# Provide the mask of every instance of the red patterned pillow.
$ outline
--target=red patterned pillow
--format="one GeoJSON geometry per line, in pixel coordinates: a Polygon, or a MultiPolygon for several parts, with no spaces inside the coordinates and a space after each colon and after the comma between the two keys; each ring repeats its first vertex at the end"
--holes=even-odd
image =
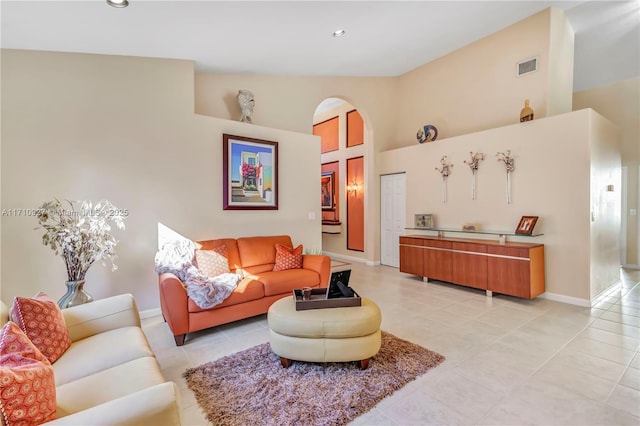
{"type": "Polygon", "coordinates": [[[279,244],[275,245],[276,250],[276,254],[275,263],[273,271],[278,271],[290,269],[298,269],[302,268],[303,245],[300,245],[293,249],[286,246],[279,244]]]}
{"type": "Polygon", "coordinates": [[[201,272],[210,277],[214,277],[226,273],[230,273],[227,256],[227,249],[226,244],[222,246],[216,247],[211,250],[195,250],[195,257],[196,265],[201,272]]]}
{"type": "Polygon", "coordinates": [[[0,331],[0,409],[2,413],[3,424],[12,425],[26,425],[39,424],[56,419],[56,392],[54,374],[51,364],[45,357],[14,322],[8,322],[0,331]]]}
{"type": "Polygon", "coordinates": [[[61,311],[57,304],[44,293],[40,292],[33,298],[15,297],[13,308],[15,317],[13,319],[29,338],[38,349],[44,354],[52,364],[71,346],[71,339],[61,311]]]}

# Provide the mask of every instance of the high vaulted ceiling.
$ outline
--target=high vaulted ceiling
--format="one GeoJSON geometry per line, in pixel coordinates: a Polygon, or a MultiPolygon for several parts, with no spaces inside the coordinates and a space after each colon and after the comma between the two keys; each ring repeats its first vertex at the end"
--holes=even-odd
{"type": "Polygon", "coordinates": [[[5,48],[173,58],[193,60],[197,72],[354,76],[394,76],[402,74],[551,6],[564,10],[576,34],[575,45],[574,90],[581,90],[640,75],[640,0],[622,1],[166,1],[130,0],[127,8],[118,9],[108,6],[104,0],[48,1],[4,1],[0,3],[1,29],[1,46],[5,48]],[[339,29],[347,31],[342,37],[333,37],[332,32],[339,29]]]}

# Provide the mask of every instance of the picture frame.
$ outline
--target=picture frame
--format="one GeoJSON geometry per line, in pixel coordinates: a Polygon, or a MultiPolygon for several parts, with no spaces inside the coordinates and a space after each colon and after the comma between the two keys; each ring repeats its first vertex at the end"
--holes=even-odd
{"type": "Polygon", "coordinates": [[[335,172],[331,171],[321,173],[321,206],[323,211],[331,211],[335,210],[335,172]]]}
{"type": "Polygon", "coordinates": [[[531,235],[539,216],[522,216],[515,231],[516,234],[527,235],[531,235]]]}
{"type": "Polygon", "coordinates": [[[414,217],[414,227],[418,229],[434,229],[433,214],[415,214],[414,217]]]}
{"type": "Polygon", "coordinates": [[[223,210],[278,210],[278,142],[240,136],[227,134],[223,134],[223,210]]]}

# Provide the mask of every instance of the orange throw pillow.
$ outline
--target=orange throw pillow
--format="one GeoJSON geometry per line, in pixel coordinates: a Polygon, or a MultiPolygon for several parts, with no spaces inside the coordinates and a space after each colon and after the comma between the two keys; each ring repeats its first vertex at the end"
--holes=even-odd
{"type": "Polygon", "coordinates": [[[273,271],[279,271],[291,269],[298,269],[302,268],[303,260],[303,246],[301,245],[293,249],[286,246],[279,244],[275,245],[276,250],[276,254],[275,263],[273,271]]]}
{"type": "Polygon", "coordinates": [[[227,256],[227,249],[226,245],[222,245],[211,250],[195,250],[195,259],[197,268],[204,274],[209,277],[215,277],[225,273],[230,273],[227,256]]]}
{"type": "Polygon", "coordinates": [[[71,340],[69,332],[66,326],[62,312],[58,305],[44,293],[40,292],[33,298],[15,297],[13,308],[14,315],[13,319],[29,338],[33,343],[52,364],[71,346],[71,340]]]}
{"type": "Polygon", "coordinates": [[[7,322],[0,332],[0,408],[3,420],[2,424],[15,425],[30,425],[44,423],[56,419],[56,392],[54,374],[51,364],[45,357],[14,322],[7,322]]]}

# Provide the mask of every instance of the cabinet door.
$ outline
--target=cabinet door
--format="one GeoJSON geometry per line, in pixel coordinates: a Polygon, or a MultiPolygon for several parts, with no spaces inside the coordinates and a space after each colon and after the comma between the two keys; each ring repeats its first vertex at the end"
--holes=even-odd
{"type": "Polygon", "coordinates": [[[423,276],[431,279],[449,282],[452,282],[452,252],[451,254],[452,243],[447,241],[425,240],[424,257],[424,267],[423,276]]]}
{"type": "Polygon", "coordinates": [[[400,272],[403,272],[416,275],[423,276],[423,255],[422,240],[417,238],[400,237],[399,258],[399,268],[400,272]]]}
{"type": "Polygon", "coordinates": [[[530,283],[531,271],[531,267],[529,257],[529,249],[525,248],[507,247],[488,247],[488,253],[495,255],[488,258],[488,279],[487,288],[492,291],[513,296],[527,298],[532,298],[530,283]]]}
{"type": "Polygon", "coordinates": [[[452,264],[452,282],[479,289],[487,289],[487,246],[483,244],[465,243],[457,243],[453,243],[452,264]]]}

